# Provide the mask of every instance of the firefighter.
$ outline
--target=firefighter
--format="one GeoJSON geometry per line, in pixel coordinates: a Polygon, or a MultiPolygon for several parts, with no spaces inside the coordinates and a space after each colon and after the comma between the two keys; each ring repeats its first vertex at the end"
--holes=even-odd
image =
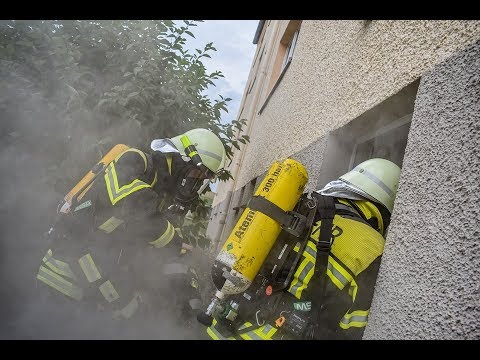
{"type": "MultiPolygon", "coordinates": [[[[214,339],[361,339],[367,322],[375,284],[385,243],[386,231],[389,224],[401,170],[395,163],[384,159],[376,158],[362,162],[353,169],[309,196],[302,196],[297,209],[312,209],[312,201],[316,206],[313,211],[313,226],[309,229],[302,249],[299,242],[285,262],[283,274],[291,274],[286,287],[277,294],[266,288],[259,299],[247,305],[240,305],[237,318],[227,331],[215,318],[206,333],[214,339]]],[[[245,304],[245,300],[240,296],[235,303],[245,304]]],[[[255,289],[250,289],[249,294],[255,293],[255,289]]]]}
{"type": "MultiPolygon", "coordinates": [[[[192,247],[183,239],[180,228],[185,215],[208,185],[223,167],[225,159],[225,150],[220,138],[207,129],[194,129],[170,139],[157,139],[152,141],[150,154],[134,148],[129,148],[115,157],[95,179],[78,205],[73,208],[70,203],[65,202],[59,211],[59,221],[48,232],[49,244],[36,276],[38,282],[52,294],[61,295],[69,299],[69,309],[78,314],[93,313],[106,319],[112,318],[122,321],[140,316],[150,316],[157,306],[169,306],[159,303],[154,291],[162,288],[161,284],[177,285],[182,280],[188,284],[188,291],[183,291],[184,298],[181,313],[198,310],[201,301],[196,273],[191,266],[183,264],[180,257],[192,247]]],[[[169,293],[163,298],[168,300],[168,295],[181,295],[174,289],[163,289],[169,293]]],[[[173,303],[180,302],[176,298],[173,303]]]]}

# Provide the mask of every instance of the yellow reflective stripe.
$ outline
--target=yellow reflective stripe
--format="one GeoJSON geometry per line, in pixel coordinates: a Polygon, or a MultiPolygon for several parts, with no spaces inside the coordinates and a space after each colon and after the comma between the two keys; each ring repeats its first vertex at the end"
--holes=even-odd
{"type": "Polygon", "coordinates": [[[225,338],[216,330],[215,325],[217,322],[214,318],[211,326],[207,328],[207,333],[212,339],[217,340],[237,340],[233,337],[225,338]]]}
{"type": "Polygon", "coordinates": [[[124,223],[124,221],[113,216],[111,217],[98,227],[98,228],[108,234],[115,230],[118,226],[124,223]]]}
{"type": "Polygon", "coordinates": [[[152,187],[156,184],[157,180],[157,171],[155,171],[154,179],[150,185],[150,187],[152,187]]]}
{"type": "MultiPolygon", "coordinates": [[[[273,333],[272,329],[267,327],[267,331],[260,336],[254,332],[258,330],[258,329],[250,331],[246,333],[240,334],[241,337],[246,340],[257,340],[268,339],[264,336],[273,336],[277,329],[273,327],[273,333]]],[[[216,329],[215,326],[217,322],[216,319],[213,319],[212,325],[207,328],[207,333],[212,339],[217,340],[237,340],[233,337],[224,338],[216,329]]],[[[238,329],[241,330],[252,326],[252,323],[246,322],[238,329]]],[[[263,326],[261,329],[266,328],[263,326]]],[[[267,324],[266,326],[271,326],[267,324]]]]}
{"type": "Polygon", "coordinates": [[[119,295],[115,288],[113,286],[109,279],[107,281],[100,285],[99,289],[104,297],[109,303],[114,301],[118,299],[119,295]]]}
{"type": "Polygon", "coordinates": [[[165,231],[160,237],[155,240],[151,242],[148,243],[158,248],[164,247],[166,245],[171,241],[175,233],[174,227],[171,223],[167,221],[168,225],[167,224],[167,228],[165,231]]]}
{"type": "Polygon", "coordinates": [[[86,277],[89,282],[93,282],[101,278],[101,276],[90,254],[85,254],[87,255],[82,256],[78,261],[86,277]]]}
{"type": "Polygon", "coordinates": [[[171,171],[172,165],[172,157],[171,155],[167,155],[166,158],[167,164],[169,175],[173,174],[172,173],[171,171]]]}
{"type": "Polygon", "coordinates": [[[193,151],[188,154],[186,155],[191,158],[192,157],[195,155],[198,155],[198,152],[197,151],[193,151]]]}
{"type": "Polygon", "coordinates": [[[123,308],[120,310],[114,313],[118,316],[119,315],[127,319],[134,315],[134,314],[137,310],[139,306],[139,299],[138,301],[139,295],[135,294],[131,301],[123,308]]]}
{"type": "Polygon", "coordinates": [[[357,310],[350,313],[347,312],[344,316],[339,323],[339,326],[344,329],[347,329],[351,327],[358,327],[356,328],[365,327],[367,324],[368,320],[369,310],[357,310]]]}
{"type": "Polygon", "coordinates": [[[76,300],[80,300],[82,298],[83,294],[81,289],[52,271],[43,266],[40,266],[39,271],[36,277],[39,281],[40,280],[49,286],[66,295],[76,300]]]}
{"type": "Polygon", "coordinates": [[[301,263],[296,272],[294,276],[294,280],[291,283],[290,287],[288,291],[293,294],[296,298],[300,299],[302,291],[307,287],[308,282],[311,278],[313,276],[315,264],[306,258],[304,258],[301,263]]]}
{"type": "Polygon", "coordinates": [[[300,249],[300,244],[298,241],[293,249],[293,251],[294,251],[298,253],[298,252],[300,249]]]}
{"type": "Polygon", "coordinates": [[[269,324],[267,324],[253,331],[259,336],[260,339],[266,340],[270,340],[277,330],[277,329],[269,324]]]}
{"type": "Polygon", "coordinates": [[[144,172],[146,171],[147,167],[147,159],[145,154],[141,151],[137,149],[133,148],[129,148],[117,156],[114,161],[116,162],[127,152],[135,152],[139,154],[142,158],[144,162],[144,172]]]}
{"type": "Polygon", "coordinates": [[[329,255],[327,269],[327,274],[333,283],[341,290],[348,284],[353,280],[353,277],[341,266],[329,255]]]}
{"type": "Polygon", "coordinates": [[[213,325],[211,327],[207,327],[207,333],[212,339],[217,340],[225,340],[216,330],[213,325]]]}
{"type": "Polygon", "coordinates": [[[130,184],[125,185],[120,188],[119,189],[118,180],[115,168],[114,163],[110,163],[105,172],[105,180],[109,197],[113,206],[120,200],[124,198],[134,192],[145,188],[152,186],[138,179],[133,180],[130,184]]]}
{"type": "Polygon", "coordinates": [[[349,290],[349,294],[352,298],[353,303],[354,302],[356,298],[356,295],[358,290],[358,286],[355,280],[353,279],[352,279],[349,290]]]}
{"type": "MultiPolygon", "coordinates": [[[[307,287],[308,283],[312,276],[313,276],[316,258],[316,246],[313,242],[309,240],[302,254],[304,258],[295,273],[293,281],[291,283],[288,291],[300,299],[302,291],[307,287]]],[[[299,246],[299,243],[296,244],[299,246]]]]}
{"type": "MultiPolygon", "coordinates": [[[[252,331],[246,333],[240,334],[241,337],[247,340],[255,340],[248,335],[251,333],[252,333],[252,331]]],[[[249,322],[245,322],[242,326],[239,327],[239,330],[242,330],[249,327],[253,326],[253,324],[249,322]]],[[[257,337],[259,336],[255,335],[253,336],[257,337]]]]}
{"type": "Polygon", "coordinates": [[[252,330],[252,331],[245,333],[240,334],[240,336],[246,340],[262,340],[262,337],[255,333],[255,330],[252,330]]]}
{"type": "Polygon", "coordinates": [[[52,256],[53,254],[51,249],[49,249],[46,254],[43,258],[43,262],[52,270],[59,274],[70,278],[76,281],[76,277],[70,267],[68,263],[63,262],[59,260],[54,259],[52,256]]]}

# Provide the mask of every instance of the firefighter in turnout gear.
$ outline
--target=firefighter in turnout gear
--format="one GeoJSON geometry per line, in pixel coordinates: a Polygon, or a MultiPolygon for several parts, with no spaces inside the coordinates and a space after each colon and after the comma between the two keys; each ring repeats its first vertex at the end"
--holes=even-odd
{"type": "Polygon", "coordinates": [[[109,319],[132,319],[141,315],[151,317],[157,307],[167,308],[171,305],[178,308],[179,317],[200,308],[200,296],[197,276],[192,266],[184,263],[185,253],[192,248],[182,237],[180,229],[186,213],[222,168],[225,160],[225,150],[221,141],[213,132],[205,129],[194,129],[171,139],[157,139],[152,141],[150,154],[121,144],[114,147],[65,198],[58,211],[57,221],[48,233],[48,246],[36,276],[38,283],[58,300],[58,295],[68,298],[70,306],[76,313],[80,311],[99,314],[109,319]],[[162,288],[162,284],[177,286],[182,289],[162,288]],[[170,303],[158,304],[159,298],[170,303]],[[187,286],[179,285],[183,281],[187,286]]]}
{"type": "MultiPolygon", "coordinates": [[[[312,220],[301,237],[293,237],[282,231],[275,244],[280,247],[290,241],[295,245],[282,263],[276,279],[267,277],[276,270],[276,265],[265,271],[260,270],[252,285],[243,293],[237,295],[217,313],[207,331],[208,335],[214,339],[361,339],[367,322],[377,276],[385,243],[386,230],[389,224],[399,180],[401,169],[391,161],[375,158],[363,162],[337,180],[328,183],[323,189],[302,196],[297,204],[296,211],[310,216],[312,220]]],[[[288,246],[284,245],[280,259],[288,246]]],[[[262,267],[267,268],[268,258],[262,267]]],[[[268,257],[274,252],[273,248],[268,257]]]]}

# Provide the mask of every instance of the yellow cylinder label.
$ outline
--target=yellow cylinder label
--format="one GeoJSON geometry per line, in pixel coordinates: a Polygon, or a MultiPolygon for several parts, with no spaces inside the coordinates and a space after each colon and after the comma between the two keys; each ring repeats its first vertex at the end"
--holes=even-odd
{"type": "MultiPolygon", "coordinates": [[[[240,217],[230,235],[225,242],[219,255],[219,260],[222,260],[250,281],[254,278],[282,229],[279,223],[261,212],[253,210],[247,207],[240,217]]],[[[302,194],[308,179],[307,171],[302,164],[292,159],[287,159],[282,162],[275,162],[258,188],[254,195],[263,197],[285,211],[289,211],[293,209],[302,194]]]]}

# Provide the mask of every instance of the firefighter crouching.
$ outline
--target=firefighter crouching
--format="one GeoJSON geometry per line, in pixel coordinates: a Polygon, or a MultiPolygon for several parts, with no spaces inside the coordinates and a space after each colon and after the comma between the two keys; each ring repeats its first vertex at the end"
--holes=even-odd
{"type": "MultiPolygon", "coordinates": [[[[388,227],[396,193],[401,169],[395,164],[387,160],[376,158],[363,162],[337,180],[331,182],[319,191],[302,195],[293,213],[304,214],[305,232],[300,235],[285,225],[258,274],[247,289],[227,298],[221,291],[217,291],[217,297],[205,313],[197,319],[208,326],[207,333],[212,339],[245,339],[249,340],[288,339],[361,339],[367,322],[375,284],[385,243],[385,234],[388,227]]],[[[270,206],[257,206],[257,209],[282,223],[282,218],[289,214],[272,210],[270,206]]],[[[252,241],[259,241],[258,236],[252,241]]]]}
{"type": "Polygon", "coordinates": [[[64,299],[74,314],[95,314],[99,317],[126,321],[138,316],[151,317],[158,309],[173,306],[180,316],[186,314],[187,310],[195,313],[200,307],[200,295],[198,291],[198,281],[194,268],[183,261],[185,252],[190,248],[182,238],[180,229],[186,213],[222,168],[225,160],[225,150],[221,141],[213,132],[205,129],[194,129],[170,139],[156,139],[151,142],[151,153],[117,144],[65,198],[65,202],[59,206],[58,220],[48,233],[49,243],[36,276],[40,288],[48,293],[49,301],[59,302],[59,296],[64,299]],[[189,289],[175,292],[175,289],[168,289],[168,294],[161,294],[164,303],[159,303],[157,293],[164,283],[177,284],[184,281],[189,289]],[[186,296],[180,300],[180,295],[186,296]]]}

